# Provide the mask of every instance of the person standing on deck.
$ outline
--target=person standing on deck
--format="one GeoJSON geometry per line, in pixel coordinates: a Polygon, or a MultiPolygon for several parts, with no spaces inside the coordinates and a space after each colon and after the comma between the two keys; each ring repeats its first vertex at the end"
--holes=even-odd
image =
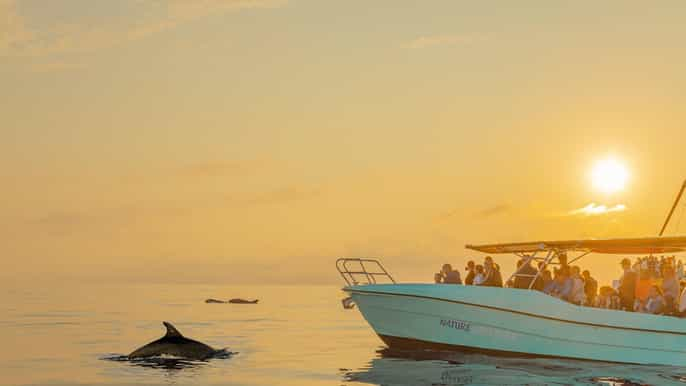
{"type": "Polygon", "coordinates": [[[598,284],[596,280],[592,278],[588,270],[584,270],[583,273],[584,284],[584,288],[586,296],[586,303],[590,305],[595,304],[595,299],[597,295],[598,288],[598,284]]]}
{"type": "Polygon", "coordinates": [[[652,285],[649,290],[648,296],[644,302],[642,302],[637,310],[639,312],[653,314],[660,314],[663,312],[665,304],[664,305],[664,300],[657,285],[652,285]]]}
{"type": "Polygon", "coordinates": [[[475,266],[475,274],[473,282],[473,285],[480,286],[484,281],[485,280],[484,269],[483,265],[480,265],[480,264],[475,266]]]}
{"type": "Polygon", "coordinates": [[[555,276],[554,280],[550,286],[548,294],[555,297],[559,298],[563,300],[568,300],[573,288],[573,282],[569,276],[569,266],[565,266],[559,268],[555,270],[555,276]]]}
{"type": "Polygon", "coordinates": [[[642,270],[638,275],[635,288],[635,303],[634,310],[636,310],[646,303],[650,294],[651,288],[657,281],[653,276],[653,270],[642,270]]]}
{"type": "Polygon", "coordinates": [[[670,313],[674,311],[674,304],[679,300],[680,290],[680,284],[675,269],[670,265],[666,265],[663,270],[662,291],[665,304],[665,312],[670,313]]]}
{"type": "Polygon", "coordinates": [[[464,269],[468,272],[467,273],[465,280],[465,285],[473,285],[476,274],[475,264],[473,260],[470,260],[467,265],[468,266],[464,269]]]}
{"type": "Polygon", "coordinates": [[[453,270],[451,264],[444,264],[441,272],[443,279],[443,284],[462,284],[462,283],[459,271],[453,270]]]}
{"type": "Polygon", "coordinates": [[[528,258],[524,258],[519,261],[517,274],[519,275],[515,276],[513,284],[514,288],[525,289],[529,289],[530,285],[538,271],[532,267],[528,258]],[[519,276],[520,275],[529,275],[527,276],[519,276]]]}
{"type": "Polygon", "coordinates": [[[626,258],[622,260],[621,265],[624,272],[620,280],[620,284],[618,290],[622,309],[629,311],[633,311],[634,309],[635,294],[637,277],[636,273],[631,268],[631,263],[629,259],[626,258]]]}
{"type": "Polygon", "coordinates": [[[578,266],[574,266],[569,270],[571,271],[570,278],[572,282],[572,288],[567,298],[568,301],[572,303],[577,305],[581,305],[585,303],[586,299],[585,290],[585,284],[581,276],[580,269],[578,266]]]}
{"type": "Polygon", "coordinates": [[[483,286],[502,287],[502,277],[500,273],[497,265],[495,264],[490,256],[486,256],[484,263],[484,274],[485,278],[481,284],[483,286]]]}

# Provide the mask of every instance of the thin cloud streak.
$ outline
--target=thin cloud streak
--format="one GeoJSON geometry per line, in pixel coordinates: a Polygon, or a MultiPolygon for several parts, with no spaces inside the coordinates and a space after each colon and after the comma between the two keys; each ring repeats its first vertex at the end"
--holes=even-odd
{"type": "Polygon", "coordinates": [[[581,208],[570,211],[567,215],[579,215],[592,216],[608,214],[608,213],[621,212],[625,211],[628,208],[623,204],[619,204],[609,207],[605,205],[598,205],[592,202],[585,206],[581,208]]]}
{"type": "Polygon", "coordinates": [[[491,217],[507,213],[512,209],[509,204],[499,204],[494,206],[486,208],[476,213],[476,217],[491,217]]]}
{"type": "Polygon", "coordinates": [[[52,55],[91,52],[120,45],[173,29],[181,25],[211,16],[244,9],[256,9],[277,8],[286,4],[286,0],[200,0],[194,1],[176,0],[153,2],[137,2],[141,8],[139,15],[155,15],[142,18],[132,18],[123,22],[111,22],[93,26],[89,19],[77,24],[57,24],[45,26],[40,29],[29,29],[30,21],[18,13],[16,0],[0,0],[0,56],[15,57],[39,57],[52,55]]]}

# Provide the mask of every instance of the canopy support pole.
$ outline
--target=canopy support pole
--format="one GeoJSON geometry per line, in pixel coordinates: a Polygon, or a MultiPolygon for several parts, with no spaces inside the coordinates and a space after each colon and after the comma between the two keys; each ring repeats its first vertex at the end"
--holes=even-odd
{"type": "Polygon", "coordinates": [[[660,238],[664,233],[664,232],[670,221],[674,211],[676,208],[682,196],[684,191],[686,188],[686,180],[685,180],[682,185],[676,198],[662,227],[659,233],[660,238]]]}
{"type": "Polygon", "coordinates": [[[536,259],[537,250],[536,252],[532,252],[534,253],[530,255],[515,253],[515,255],[520,257],[521,258],[526,258],[525,262],[514,271],[514,272],[508,279],[505,283],[508,283],[514,280],[514,279],[519,273],[525,265],[529,263],[533,260],[534,262],[537,258],[536,259]]]}
{"type": "Polygon", "coordinates": [[[576,261],[591,253],[591,251],[588,251],[576,257],[567,263],[569,265],[570,265],[576,261]]]}
{"type": "Polygon", "coordinates": [[[536,267],[537,271],[537,272],[532,281],[531,281],[528,289],[531,290],[536,282],[536,281],[541,275],[543,270],[545,270],[548,264],[552,261],[553,257],[557,255],[553,250],[549,250],[546,256],[542,261],[543,261],[543,266],[539,267],[536,267]]]}

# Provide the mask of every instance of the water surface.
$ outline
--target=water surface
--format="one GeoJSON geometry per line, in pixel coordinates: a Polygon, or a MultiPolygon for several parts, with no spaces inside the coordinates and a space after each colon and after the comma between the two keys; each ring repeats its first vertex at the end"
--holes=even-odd
{"type": "Polygon", "coordinates": [[[2,294],[0,318],[0,339],[4,344],[0,354],[0,384],[7,385],[318,385],[560,385],[564,384],[605,385],[686,385],[686,367],[636,366],[560,360],[499,358],[472,354],[421,352],[400,352],[387,350],[356,310],[344,310],[340,305],[342,294],[336,286],[238,286],[161,284],[143,285],[84,284],[63,283],[58,285],[6,288],[2,294]],[[205,362],[180,361],[173,366],[161,366],[113,360],[164,334],[163,319],[172,322],[184,335],[238,353],[225,359],[215,359],[205,362]],[[258,305],[207,304],[204,300],[209,297],[224,299],[236,297],[261,299],[258,305]]]}

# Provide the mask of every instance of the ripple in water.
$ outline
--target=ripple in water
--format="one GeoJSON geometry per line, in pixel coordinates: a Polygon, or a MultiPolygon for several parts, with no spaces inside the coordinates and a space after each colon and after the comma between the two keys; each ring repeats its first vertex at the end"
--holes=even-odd
{"type": "Polygon", "coordinates": [[[160,369],[177,370],[181,370],[189,368],[195,368],[207,365],[211,360],[218,359],[227,359],[238,353],[225,350],[219,350],[213,357],[207,360],[191,360],[184,358],[164,355],[145,358],[140,358],[130,359],[127,355],[113,354],[100,358],[102,360],[118,362],[126,362],[134,366],[160,369]]]}

